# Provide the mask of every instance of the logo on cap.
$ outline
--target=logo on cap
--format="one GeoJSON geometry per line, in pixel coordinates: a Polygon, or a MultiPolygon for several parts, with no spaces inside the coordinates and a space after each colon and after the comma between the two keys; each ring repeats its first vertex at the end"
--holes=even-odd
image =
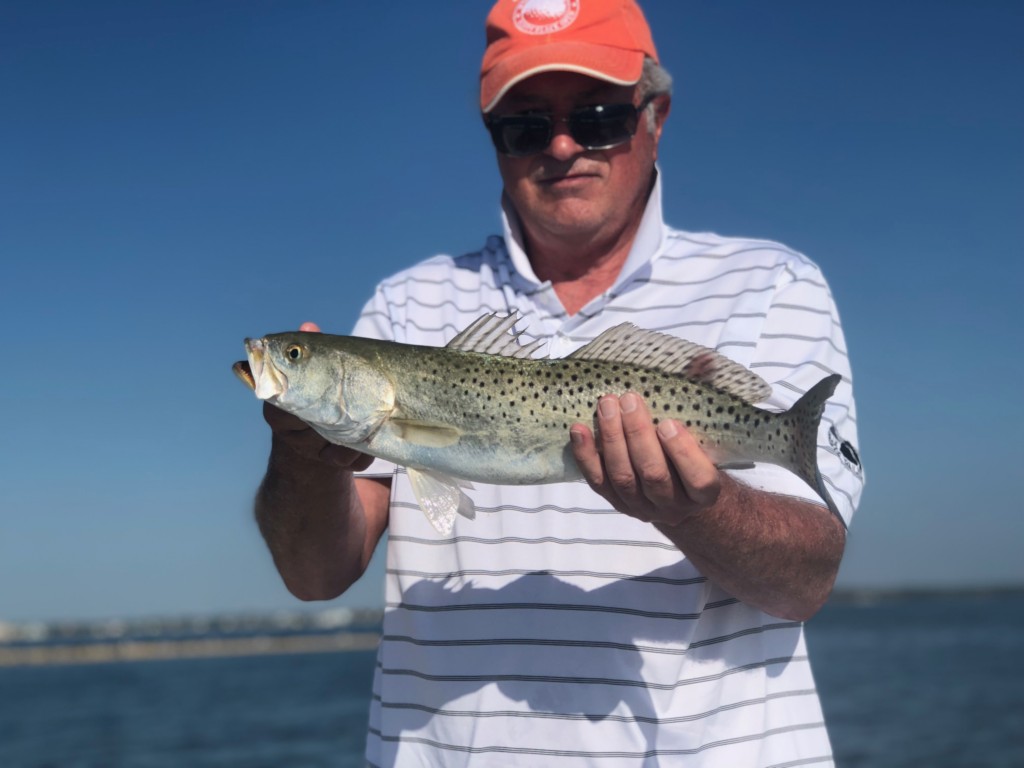
{"type": "Polygon", "coordinates": [[[579,12],[580,0],[520,0],[513,12],[513,24],[520,31],[526,34],[535,35],[549,34],[563,30],[572,24],[577,17],[579,12]]]}

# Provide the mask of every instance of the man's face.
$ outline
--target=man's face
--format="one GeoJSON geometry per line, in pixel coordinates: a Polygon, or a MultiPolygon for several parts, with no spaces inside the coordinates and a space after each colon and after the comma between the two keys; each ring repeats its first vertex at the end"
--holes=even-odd
{"type": "MultiPolygon", "coordinates": [[[[604,150],[586,150],[574,141],[565,122],[557,122],[552,140],[542,152],[526,157],[511,157],[498,153],[498,164],[505,188],[523,222],[528,239],[535,241],[553,238],[564,241],[569,238],[582,245],[617,237],[633,223],[638,222],[646,203],[667,103],[661,102],[655,132],[649,132],[646,116],[642,115],[635,135],[626,143],[604,150]]],[[[574,73],[554,72],[536,75],[516,85],[495,108],[494,115],[506,115],[524,112],[544,112],[561,119],[575,108],[602,104],[639,103],[636,86],[618,86],[574,73]]]]}

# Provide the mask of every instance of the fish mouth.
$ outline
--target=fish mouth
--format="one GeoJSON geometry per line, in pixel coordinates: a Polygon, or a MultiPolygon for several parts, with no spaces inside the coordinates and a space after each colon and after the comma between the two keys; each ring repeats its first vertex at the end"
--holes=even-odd
{"type": "Polygon", "coordinates": [[[268,354],[268,345],[266,339],[258,339],[246,338],[245,343],[248,361],[240,361],[233,366],[236,375],[252,388],[258,398],[265,400],[272,400],[283,395],[287,388],[287,379],[274,365],[268,354]]]}
{"type": "Polygon", "coordinates": [[[252,390],[255,391],[256,385],[254,376],[248,360],[241,360],[233,363],[232,370],[236,376],[252,390]]]}

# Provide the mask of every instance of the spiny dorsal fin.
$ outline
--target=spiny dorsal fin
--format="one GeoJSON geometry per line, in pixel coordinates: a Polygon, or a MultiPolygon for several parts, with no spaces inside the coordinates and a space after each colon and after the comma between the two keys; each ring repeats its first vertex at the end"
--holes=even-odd
{"type": "Polygon", "coordinates": [[[588,344],[568,356],[574,358],[625,363],[683,376],[737,396],[751,403],[761,402],[771,395],[771,387],[761,377],[712,349],[662,333],[641,329],[630,323],[623,323],[604,332],[588,344]]]}
{"type": "Polygon", "coordinates": [[[544,341],[536,340],[524,345],[518,341],[522,331],[514,331],[515,323],[520,319],[518,314],[514,312],[504,317],[495,313],[483,315],[458,334],[445,347],[449,349],[519,358],[529,358],[544,341]]]}

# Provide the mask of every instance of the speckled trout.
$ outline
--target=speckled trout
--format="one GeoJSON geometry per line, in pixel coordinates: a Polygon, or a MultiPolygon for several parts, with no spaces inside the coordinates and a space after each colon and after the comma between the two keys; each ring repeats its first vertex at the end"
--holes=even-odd
{"type": "Polygon", "coordinates": [[[419,505],[438,532],[449,534],[458,514],[472,518],[475,509],[463,489],[475,482],[495,484],[538,484],[575,480],[581,477],[570,448],[569,428],[574,422],[593,423],[599,397],[633,391],[643,396],[655,421],[673,417],[686,426],[720,468],[742,468],[761,460],[791,470],[819,494],[832,511],[836,508],[821,478],[816,459],[817,430],[824,406],[840,379],[838,374],[827,375],[785,412],[772,412],[754,406],[772,393],[769,385],[758,375],[709,348],[627,323],[614,327],[563,359],[539,359],[533,356],[542,340],[523,345],[514,329],[517,316],[484,315],[441,348],[318,333],[290,332],[244,340],[248,358],[233,367],[259,398],[299,417],[327,440],[405,466],[419,505]]]}

